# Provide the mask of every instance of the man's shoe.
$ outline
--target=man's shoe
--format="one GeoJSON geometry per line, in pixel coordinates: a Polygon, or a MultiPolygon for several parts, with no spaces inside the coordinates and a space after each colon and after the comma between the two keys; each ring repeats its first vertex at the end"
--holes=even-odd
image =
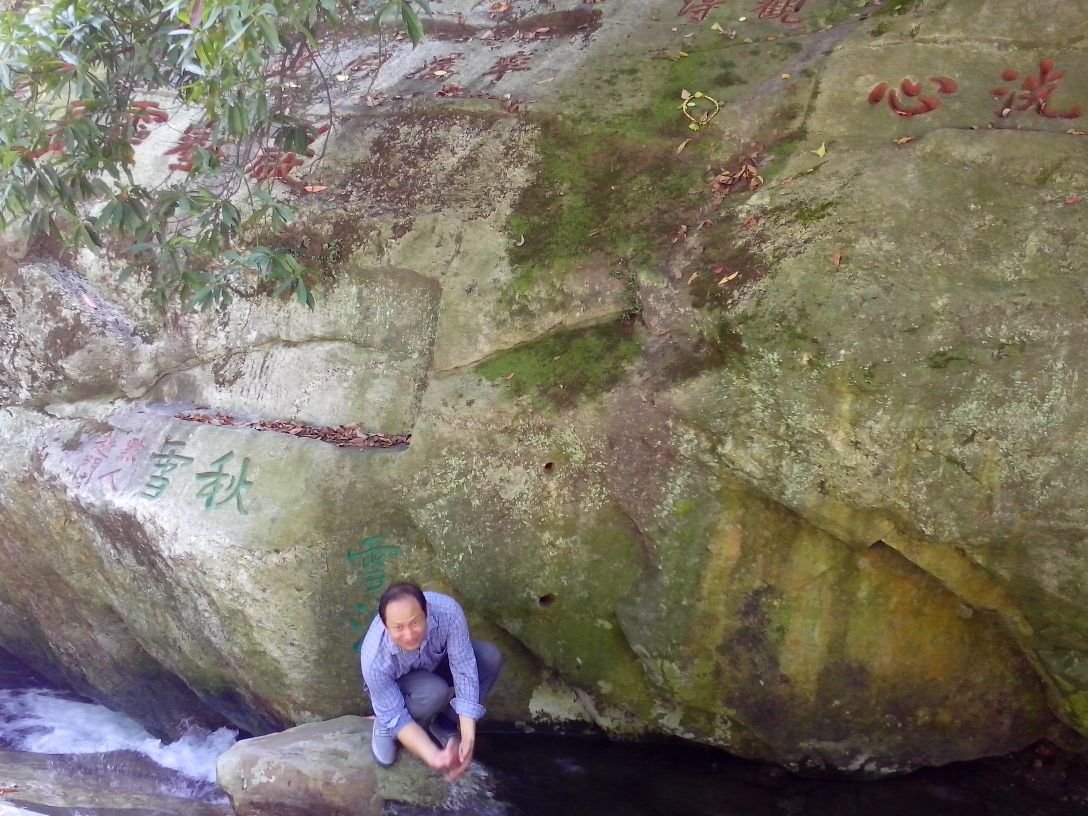
{"type": "Polygon", "coordinates": [[[392,732],[375,720],[372,727],[372,752],[378,764],[385,767],[391,766],[395,761],[397,750],[397,741],[392,732]]]}
{"type": "Polygon", "coordinates": [[[450,723],[444,716],[438,714],[431,722],[428,727],[430,733],[440,746],[445,747],[450,740],[458,736],[458,728],[450,723]]]}

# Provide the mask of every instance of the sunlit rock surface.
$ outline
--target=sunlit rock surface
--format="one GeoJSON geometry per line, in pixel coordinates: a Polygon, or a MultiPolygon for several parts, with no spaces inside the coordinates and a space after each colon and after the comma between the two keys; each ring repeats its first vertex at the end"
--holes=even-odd
{"type": "MultiPolygon", "coordinates": [[[[36,667],[166,732],[191,714],[261,732],[365,710],[353,649],[386,582],[404,575],[462,598],[478,636],[496,640],[510,657],[489,711],[508,722],[595,722],[613,734],[666,733],[798,767],[876,775],[1012,750],[1047,735],[1075,748],[1088,730],[1085,360],[1084,217],[1088,201],[1086,10],[1060,0],[891,0],[867,7],[843,0],[519,2],[503,17],[482,4],[440,3],[423,46],[394,43],[371,88],[376,42],[357,32],[324,52],[336,114],[323,159],[300,172],[320,187],[283,241],[331,273],[314,312],[272,300],[239,300],[221,314],[160,316],[94,258],[57,260],[13,247],[1,263],[0,320],[0,642],[36,667]],[[407,447],[362,450],[240,424],[271,420],[412,436],[407,447]],[[179,414],[235,418],[223,425],[177,418],[179,414]],[[703,99],[682,113],[682,91],[703,99]]],[[[315,120],[329,113],[315,75],[302,75],[315,120]]],[[[162,167],[144,152],[140,172],[162,167]]]]}

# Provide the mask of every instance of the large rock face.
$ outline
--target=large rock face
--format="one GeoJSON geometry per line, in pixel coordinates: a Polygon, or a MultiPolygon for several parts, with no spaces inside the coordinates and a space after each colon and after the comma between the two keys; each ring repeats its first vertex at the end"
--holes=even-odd
{"type": "MultiPolygon", "coordinates": [[[[617,734],[664,732],[795,766],[877,774],[1005,751],[1047,735],[1075,745],[1088,730],[1088,566],[1083,469],[1088,462],[1083,316],[1088,184],[1088,57],[1080,38],[1088,13],[1068,1],[892,0],[865,8],[843,1],[525,3],[497,22],[470,2],[446,2],[420,49],[396,46],[366,105],[353,96],[310,178],[324,186],[286,242],[328,266],[331,281],[314,313],[273,301],[239,301],[221,315],[156,315],[93,258],[60,262],[11,251],[4,263],[0,437],[0,642],[35,666],[166,731],[195,711],[259,732],[363,709],[353,648],[388,580],[408,576],[463,598],[479,635],[497,640],[511,657],[490,710],[508,721],[590,720],[617,734]],[[242,424],[260,419],[411,435],[411,445],[388,451],[347,448],[242,424]],[[687,113],[706,124],[693,131],[679,108],[683,90],[703,95],[687,113]],[[191,412],[237,418],[218,425],[177,418],[191,412]]],[[[358,41],[336,53],[362,66],[373,43],[358,41]]],[[[370,82],[363,70],[343,87],[357,94],[370,82]]]]}

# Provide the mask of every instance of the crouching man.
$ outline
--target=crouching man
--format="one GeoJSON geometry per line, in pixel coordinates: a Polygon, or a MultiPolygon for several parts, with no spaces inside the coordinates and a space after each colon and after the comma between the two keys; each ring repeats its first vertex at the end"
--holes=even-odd
{"type": "Polygon", "coordinates": [[[437,592],[423,591],[414,583],[404,582],[389,585],[379,600],[378,612],[362,642],[361,669],[375,715],[372,740],[372,751],[377,762],[387,767],[395,761],[398,742],[451,782],[463,775],[471,762],[475,745],[477,720],[485,714],[482,704],[498,675],[504,658],[494,644],[471,640],[463,608],[451,597],[437,592]],[[452,702],[448,696],[453,685],[452,702]]]}

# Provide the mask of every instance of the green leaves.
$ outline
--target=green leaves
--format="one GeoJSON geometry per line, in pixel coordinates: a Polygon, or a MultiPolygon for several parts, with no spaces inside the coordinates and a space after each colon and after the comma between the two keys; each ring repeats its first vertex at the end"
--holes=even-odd
{"type": "Polygon", "coordinates": [[[237,294],[289,297],[313,309],[317,274],[274,240],[295,217],[291,207],[275,198],[276,172],[253,172],[265,151],[274,147],[295,157],[313,154],[310,146],[320,135],[315,123],[290,114],[285,73],[319,46],[315,32],[338,26],[348,17],[365,21],[398,20],[414,45],[425,37],[418,10],[431,13],[427,0],[54,0],[25,11],[0,13],[0,229],[19,221],[34,233],[117,254],[127,262],[121,278],[139,278],[153,302],[202,309],[225,305],[237,294]],[[170,116],[198,114],[168,157],[176,174],[154,188],[134,183],[135,145],[170,116]],[[253,245],[259,234],[271,246],[253,245]]]}
{"type": "Polygon", "coordinates": [[[402,19],[411,42],[416,45],[423,40],[424,35],[422,25],[416,13],[409,2],[400,2],[400,7],[402,19]]]}

